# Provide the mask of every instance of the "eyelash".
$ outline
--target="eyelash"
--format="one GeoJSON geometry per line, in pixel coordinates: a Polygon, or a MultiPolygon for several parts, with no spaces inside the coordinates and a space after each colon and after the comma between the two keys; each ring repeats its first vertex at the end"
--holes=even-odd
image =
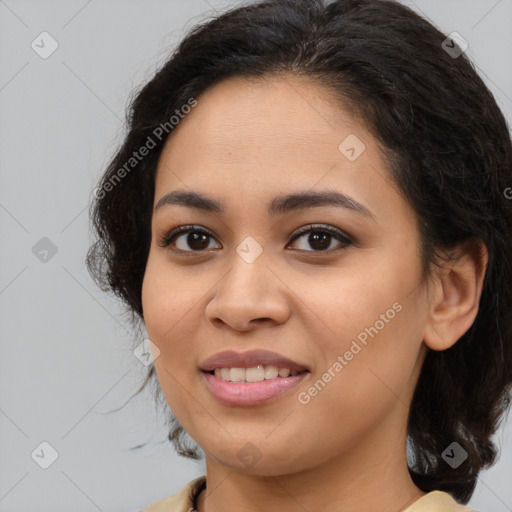
{"type": "MultiPolygon", "coordinates": [[[[302,252],[311,253],[330,254],[339,252],[345,249],[349,246],[353,244],[352,240],[340,230],[326,225],[316,224],[300,227],[292,236],[292,240],[288,243],[292,243],[305,234],[317,232],[329,234],[344,245],[338,249],[318,250],[301,250],[302,252]]],[[[207,229],[194,225],[184,225],[171,230],[162,236],[159,241],[158,245],[163,248],[168,248],[179,235],[192,232],[204,234],[215,239],[214,235],[207,229]]],[[[186,251],[179,249],[169,249],[175,252],[185,254],[189,256],[205,253],[207,250],[195,250],[186,251]]]]}

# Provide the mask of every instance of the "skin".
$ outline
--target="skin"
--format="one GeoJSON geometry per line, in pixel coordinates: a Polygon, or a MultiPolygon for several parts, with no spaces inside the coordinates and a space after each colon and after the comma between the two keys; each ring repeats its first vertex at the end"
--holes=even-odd
{"type": "Polygon", "coordinates": [[[194,190],[225,202],[225,216],[172,204],[153,212],[152,240],[142,291],[144,317],[149,339],[162,351],[154,364],[164,397],[184,428],[206,453],[207,487],[197,502],[198,512],[309,510],[398,512],[425,494],[409,478],[405,453],[407,414],[426,350],[443,350],[453,345],[470,326],[476,315],[486,261],[486,251],[460,251],[456,260],[436,271],[426,283],[422,283],[417,216],[393,183],[374,137],[318,83],[288,75],[251,83],[236,76],[211,87],[169,137],[159,161],[155,185],[155,204],[168,192],[179,189],[194,190]],[[231,407],[218,402],[206,388],[199,366],[206,358],[226,349],[242,350],[266,348],[307,365],[312,370],[300,386],[270,403],[248,407],[231,407]],[[278,194],[333,189],[362,203],[373,214],[373,219],[347,209],[329,206],[307,208],[282,215],[269,216],[265,205],[278,194]],[[371,326],[397,302],[403,307],[307,405],[298,402],[298,394],[309,389],[349,348],[359,333],[371,326]],[[208,248],[196,253],[187,243],[187,233],[179,235],[173,245],[193,255],[189,257],[159,246],[159,240],[173,227],[193,223],[212,232],[208,248]],[[354,244],[345,245],[332,237],[323,252],[308,243],[307,233],[294,240],[296,228],[318,222],[339,229],[352,237],[354,244]],[[367,147],[355,161],[348,160],[337,147],[350,134],[355,134],[367,147]],[[236,253],[237,246],[250,235],[264,250],[250,265],[236,253]],[[262,458],[248,468],[237,454],[250,441],[262,458]]]}

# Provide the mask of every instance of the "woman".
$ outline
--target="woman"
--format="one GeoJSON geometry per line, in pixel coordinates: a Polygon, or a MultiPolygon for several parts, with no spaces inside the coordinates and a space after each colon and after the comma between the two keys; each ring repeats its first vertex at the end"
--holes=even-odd
{"type": "Polygon", "coordinates": [[[192,30],[164,66],[135,97],[130,110],[128,133],[95,192],[93,218],[98,238],[88,254],[89,269],[100,284],[120,296],[147,331],[154,360],[144,386],[154,374],[172,413],[169,437],[181,455],[198,459],[198,450],[182,444],[186,432],[206,454],[206,475],[189,483],[178,494],[149,506],[146,511],[296,510],[408,512],[466,510],[480,470],[494,463],[497,450],[491,438],[509,405],[512,376],[512,270],[509,257],[512,246],[512,205],[506,193],[512,183],[512,147],[506,122],[493,97],[465,57],[460,42],[446,36],[405,6],[388,0],[269,0],[234,9],[192,30]]]}

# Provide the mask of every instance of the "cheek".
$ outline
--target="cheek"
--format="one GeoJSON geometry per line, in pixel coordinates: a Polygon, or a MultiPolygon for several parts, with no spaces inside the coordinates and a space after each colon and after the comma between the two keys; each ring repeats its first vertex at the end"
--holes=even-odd
{"type": "Polygon", "coordinates": [[[367,406],[370,410],[374,405],[376,411],[386,407],[414,385],[412,377],[421,345],[426,313],[419,289],[419,267],[399,268],[395,262],[384,265],[381,259],[380,264],[368,265],[360,269],[355,265],[350,273],[344,273],[339,279],[327,281],[319,288],[309,302],[322,321],[322,334],[316,340],[321,358],[315,373],[321,380],[318,387],[326,402],[322,406],[334,411],[340,411],[340,421],[349,411],[357,415],[359,408],[367,406]],[[323,388],[323,382],[328,382],[323,388]]]}
{"type": "Polygon", "coordinates": [[[154,362],[157,379],[164,395],[172,409],[181,410],[184,406],[182,384],[188,388],[186,380],[191,378],[195,362],[191,360],[190,343],[193,338],[192,327],[188,314],[193,314],[193,307],[198,301],[197,293],[192,290],[189,282],[180,278],[179,273],[170,270],[168,262],[150,252],[142,285],[142,301],[144,316],[144,322],[148,337],[160,350],[159,356],[154,362]]]}
{"type": "Polygon", "coordinates": [[[163,350],[161,336],[167,324],[167,329],[169,329],[169,312],[174,319],[178,312],[173,310],[173,306],[170,300],[170,294],[164,293],[167,287],[165,280],[161,277],[157,271],[157,266],[151,263],[151,258],[149,258],[143,282],[142,291],[142,304],[144,316],[144,321],[149,338],[159,346],[160,350],[163,350]]]}
{"type": "Polygon", "coordinates": [[[193,313],[194,308],[198,306],[201,297],[204,293],[193,279],[189,278],[177,269],[171,267],[164,257],[157,255],[153,256],[150,251],[142,286],[142,303],[146,328],[149,335],[153,334],[156,341],[165,342],[168,337],[174,337],[178,330],[181,334],[187,322],[183,321],[188,312],[193,313]]]}
{"type": "Polygon", "coordinates": [[[182,402],[186,397],[180,384],[184,385],[186,389],[190,389],[199,372],[198,367],[201,355],[196,348],[198,336],[197,332],[200,317],[204,312],[205,291],[213,285],[208,283],[208,273],[200,276],[192,268],[172,266],[164,255],[150,252],[142,286],[142,301],[145,325],[148,337],[160,350],[160,355],[154,362],[158,381],[167,400],[177,410],[181,410],[182,402]]]}
{"type": "Polygon", "coordinates": [[[297,280],[294,284],[294,291],[301,299],[316,315],[317,323],[322,330],[322,336],[328,347],[341,350],[346,347],[347,340],[356,339],[359,335],[362,342],[369,336],[367,329],[375,333],[375,323],[378,333],[390,332],[390,325],[398,323],[405,314],[400,311],[413,298],[411,293],[417,278],[413,273],[404,277],[404,271],[400,272],[375,260],[374,264],[354,265],[347,269],[329,270],[329,274],[318,278],[297,280]]]}

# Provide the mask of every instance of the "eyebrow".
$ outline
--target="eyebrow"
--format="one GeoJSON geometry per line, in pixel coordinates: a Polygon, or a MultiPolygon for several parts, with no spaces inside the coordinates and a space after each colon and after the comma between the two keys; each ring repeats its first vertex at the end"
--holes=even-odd
{"type": "MultiPolygon", "coordinates": [[[[375,221],[375,217],[368,208],[349,196],[332,190],[326,190],[314,192],[308,191],[294,193],[275,197],[268,204],[267,210],[270,215],[284,214],[306,208],[326,206],[333,206],[350,210],[369,218],[375,221]]],[[[224,215],[226,208],[224,203],[200,193],[181,190],[175,190],[164,195],[158,202],[155,207],[155,212],[165,206],[172,205],[178,205],[220,215],[224,215]]]]}

